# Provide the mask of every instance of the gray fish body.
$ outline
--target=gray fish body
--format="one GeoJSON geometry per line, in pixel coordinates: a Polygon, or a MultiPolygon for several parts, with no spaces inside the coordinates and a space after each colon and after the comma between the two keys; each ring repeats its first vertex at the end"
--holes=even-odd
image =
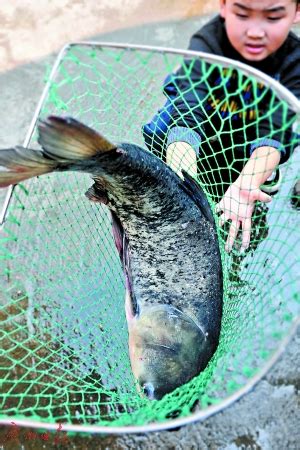
{"type": "Polygon", "coordinates": [[[129,295],[132,306],[133,324],[130,331],[133,337],[129,341],[129,347],[134,346],[132,361],[148,361],[155,374],[164,373],[162,380],[156,375],[149,378],[149,368],[142,370],[132,363],[133,371],[142,386],[150,385],[155,392],[154,398],[160,398],[165,394],[187,381],[204,369],[217,347],[221,324],[223,287],[222,282],[222,269],[217,234],[211,211],[203,191],[191,180],[183,180],[161,161],[149,152],[130,144],[124,144],[117,150],[114,161],[111,155],[102,155],[100,165],[101,169],[98,174],[92,173],[95,180],[94,190],[105,192],[108,206],[117,216],[123,227],[127,243],[128,263],[123,264],[129,278],[129,295]]]}
{"type": "Polygon", "coordinates": [[[206,367],[218,344],[221,325],[223,288],[221,259],[214,220],[205,195],[199,186],[184,172],[184,181],[154,155],[133,144],[121,144],[118,148],[89,127],[71,118],[52,117],[39,123],[39,142],[43,149],[38,151],[17,147],[0,151],[0,187],[4,187],[38,175],[55,171],[80,171],[90,173],[95,182],[86,194],[90,200],[107,204],[112,212],[113,233],[123,266],[126,282],[126,311],[129,335],[129,351],[133,373],[139,384],[149,398],[159,398],[190,380],[206,367]]]}

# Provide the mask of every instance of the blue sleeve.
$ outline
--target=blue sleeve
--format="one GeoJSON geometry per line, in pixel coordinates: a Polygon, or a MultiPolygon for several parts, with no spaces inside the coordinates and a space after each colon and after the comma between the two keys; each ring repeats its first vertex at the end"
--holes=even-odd
{"type": "Polygon", "coordinates": [[[143,135],[145,142],[147,146],[150,150],[156,150],[160,152],[166,145],[167,132],[169,128],[170,124],[172,120],[173,106],[173,100],[177,94],[177,90],[174,84],[173,80],[174,74],[170,74],[165,78],[163,92],[167,99],[164,105],[158,111],[153,117],[149,123],[145,124],[142,128],[143,135]]]}
{"type": "Polygon", "coordinates": [[[200,137],[202,133],[201,128],[201,124],[207,115],[203,101],[207,96],[208,88],[206,84],[201,82],[202,76],[202,61],[193,59],[190,61],[185,61],[177,72],[168,76],[165,82],[164,90],[167,100],[163,107],[157,112],[150,122],[143,126],[143,134],[145,142],[148,148],[161,151],[166,147],[167,143],[166,138],[169,130],[175,127],[187,128],[193,131],[200,137]]]}
{"type": "Polygon", "coordinates": [[[199,156],[199,149],[201,142],[201,136],[194,130],[184,127],[177,126],[172,128],[171,128],[168,134],[167,145],[168,146],[173,143],[179,141],[188,143],[194,149],[197,156],[199,156]]]}
{"type": "Polygon", "coordinates": [[[277,149],[281,154],[281,156],[285,156],[286,154],[286,150],[284,146],[278,141],[273,139],[267,138],[261,138],[251,144],[250,151],[250,155],[258,148],[264,146],[269,146],[277,149]]]}

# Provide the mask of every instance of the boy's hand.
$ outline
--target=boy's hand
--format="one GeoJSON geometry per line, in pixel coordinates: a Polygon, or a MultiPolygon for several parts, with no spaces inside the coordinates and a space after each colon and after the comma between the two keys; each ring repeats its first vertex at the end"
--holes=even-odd
{"type": "Polygon", "coordinates": [[[242,251],[248,248],[250,242],[251,224],[251,220],[255,202],[258,201],[266,203],[271,202],[272,197],[261,191],[259,188],[267,179],[275,169],[279,163],[280,159],[280,152],[275,148],[268,146],[257,147],[250,157],[236,181],[228,188],[220,202],[216,206],[216,211],[221,212],[220,221],[221,227],[227,219],[232,221],[225,247],[226,251],[230,252],[240,227],[242,227],[242,242],[241,249],[242,251]]]}
{"type": "Polygon", "coordinates": [[[256,200],[257,201],[268,203],[273,199],[255,186],[242,186],[239,179],[228,188],[220,202],[216,206],[216,212],[222,212],[219,221],[219,225],[222,226],[226,220],[231,220],[231,223],[228,236],[225,247],[226,252],[230,252],[237,235],[240,227],[242,228],[242,239],[241,252],[248,248],[250,242],[251,224],[251,219],[256,200]]]}

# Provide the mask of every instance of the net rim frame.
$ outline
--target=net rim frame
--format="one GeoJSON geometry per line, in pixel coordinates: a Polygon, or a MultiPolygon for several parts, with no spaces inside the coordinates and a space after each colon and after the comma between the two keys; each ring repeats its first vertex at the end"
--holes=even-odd
{"type": "MultiPolygon", "coordinates": [[[[159,53],[168,53],[201,58],[208,62],[216,63],[220,63],[225,67],[236,67],[241,70],[244,74],[253,76],[258,80],[265,82],[273,88],[280,99],[286,101],[296,114],[296,123],[300,118],[300,100],[278,81],[272,78],[266,74],[244,63],[225,57],[204,52],[178,49],[166,47],[142,45],[115,42],[93,41],[74,41],[63,46],[58,55],[55,61],[35,111],[22,147],[28,147],[32,135],[41,109],[45,100],[56,72],[65,54],[74,46],[80,46],[112,48],[131,50],[153,51],[159,53]]],[[[14,186],[10,186],[7,191],[2,209],[0,213],[0,230],[5,221],[10,202],[14,188],[14,186]]]]}
{"type": "MultiPolygon", "coordinates": [[[[112,434],[120,435],[132,433],[143,433],[172,430],[172,429],[196,423],[204,420],[224,410],[242,398],[251,391],[260,380],[264,377],[283,354],[287,346],[295,335],[300,325],[300,316],[294,320],[289,333],[281,342],[277,350],[260,371],[253,377],[241,388],[221,402],[217,405],[213,405],[192,414],[186,417],[174,419],[158,423],[151,423],[147,425],[114,426],[106,425],[108,426],[72,424],[58,422],[62,425],[65,432],[80,432],[92,434],[98,433],[107,435],[112,434]]],[[[5,425],[9,425],[13,422],[18,426],[39,429],[44,429],[53,431],[57,430],[58,423],[50,423],[23,419],[15,419],[12,415],[8,418],[0,418],[0,424],[5,425]]]]}
{"type": "MultiPolygon", "coordinates": [[[[208,62],[215,63],[220,63],[225,67],[236,67],[247,75],[253,76],[258,80],[266,83],[273,88],[280,99],[286,101],[296,114],[296,121],[300,120],[300,101],[286,88],[273,78],[246,64],[222,56],[201,52],[163,47],[99,41],[77,41],[65,45],[60,51],[57,56],[35,111],[22,146],[27,147],[34,131],[40,112],[47,97],[53,79],[64,56],[72,47],[77,46],[97,47],[148,51],[162,53],[169,53],[184,56],[201,58],[208,62]]],[[[162,422],[136,426],[90,425],[62,423],[64,431],[94,434],[114,434],[119,435],[131,433],[143,433],[169,430],[202,421],[210,417],[232,405],[251,391],[258,382],[264,377],[283,354],[292,339],[300,326],[300,315],[293,320],[288,334],[281,340],[278,348],[259,371],[241,388],[218,403],[182,418],[172,419],[162,422]]],[[[57,423],[50,423],[27,419],[19,419],[10,416],[5,418],[0,418],[0,424],[9,426],[13,422],[18,426],[38,429],[57,430],[57,423]]],[[[15,185],[8,188],[3,207],[0,214],[0,231],[4,225],[15,185]]]]}

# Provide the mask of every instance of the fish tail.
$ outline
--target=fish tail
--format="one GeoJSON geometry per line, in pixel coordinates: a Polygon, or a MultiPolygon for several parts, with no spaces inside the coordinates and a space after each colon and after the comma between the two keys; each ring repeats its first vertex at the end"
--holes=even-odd
{"type": "Polygon", "coordinates": [[[39,122],[38,127],[39,135],[38,142],[42,147],[46,156],[59,162],[71,163],[82,160],[88,159],[94,156],[116,148],[116,146],[112,144],[102,136],[94,130],[73,118],[63,118],[55,116],[50,116],[45,120],[39,122]]]}
{"type": "Polygon", "coordinates": [[[89,160],[98,154],[104,153],[117,147],[108,141],[94,130],[72,118],[63,118],[55,116],[49,116],[47,119],[38,121],[38,141],[43,150],[34,150],[18,146],[8,149],[0,150],[0,187],[5,187],[36,176],[48,173],[57,170],[68,170],[68,166],[89,160]]]}
{"type": "Polygon", "coordinates": [[[48,173],[56,169],[53,161],[47,161],[44,157],[42,152],[38,150],[34,150],[18,146],[17,146],[12,148],[0,150],[0,189],[11,185],[16,184],[24,180],[40,175],[48,173]]]}

